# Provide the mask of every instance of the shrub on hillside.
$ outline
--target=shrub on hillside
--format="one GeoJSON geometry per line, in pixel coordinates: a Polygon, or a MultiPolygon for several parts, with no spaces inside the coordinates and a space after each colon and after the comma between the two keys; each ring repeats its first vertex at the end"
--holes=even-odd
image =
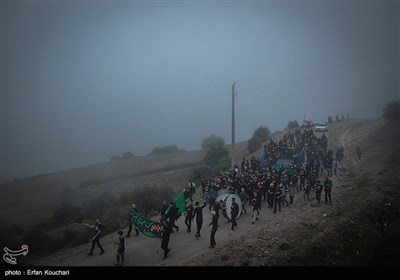
{"type": "Polygon", "coordinates": [[[208,178],[219,175],[222,172],[228,170],[231,166],[231,159],[229,155],[226,155],[220,159],[215,165],[211,166],[201,166],[196,168],[192,170],[191,175],[191,179],[192,177],[194,181],[202,182],[200,181],[204,178],[208,178]]]}
{"type": "Polygon", "coordinates": [[[63,246],[63,243],[61,239],[56,239],[44,233],[40,230],[36,228],[35,228],[28,230],[25,234],[23,240],[23,244],[27,244],[29,247],[29,254],[43,254],[47,253],[52,252],[59,249],[63,246]]]}
{"type": "Polygon", "coordinates": [[[0,237],[1,235],[0,242],[0,248],[2,248],[7,247],[11,249],[15,249],[20,248],[21,244],[19,237],[23,235],[24,234],[24,230],[20,227],[10,223],[0,218],[0,237]]]}
{"type": "Polygon", "coordinates": [[[115,156],[111,156],[110,159],[112,161],[114,161],[121,160],[121,156],[117,155],[113,155],[115,156]]]}
{"type": "Polygon", "coordinates": [[[400,101],[392,101],[383,109],[384,113],[383,114],[383,118],[390,121],[397,120],[399,120],[400,118],[400,101]]]}
{"type": "Polygon", "coordinates": [[[231,158],[229,155],[225,155],[218,161],[216,165],[212,166],[212,170],[214,174],[218,174],[229,169],[231,166],[231,158]]]}
{"type": "Polygon", "coordinates": [[[168,145],[170,146],[158,147],[154,148],[150,155],[159,155],[175,153],[182,151],[185,151],[183,150],[179,150],[179,148],[175,145],[168,145]]]}
{"type": "Polygon", "coordinates": [[[77,232],[68,228],[67,228],[63,230],[63,240],[64,244],[67,244],[75,240],[77,236],[77,232]]]}
{"type": "Polygon", "coordinates": [[[134,154],[129,151],[126,152],[122,154],[122,159],[126,160],[127,159],[134,158],[135,156],[134,154]]]}
{"type": "Polygon", "coordinates": [[[116,203],[116,198],[108,192],[103,192],[100,196],[89,201],[86,207],[85,211],[86,217],[90,218],[94,218],[101,217],[105,210],[110,207],[114,206],[116,203]]]}
{"type": "Polygon", "coordinates": [[[269,139],[270,135],[270,131],[268,126],[261,126],[257,128],[252,137],[248,142],[248,150],[251,154],[261,148],[262,144],[263,143],[269,139]]]}
{"type": "Polygon", "coordinates": [[[291,121],[289,121],[287,127],[289,129],[295,128],[299,127],[299,125],[297,121],[295,120],[291,121]]]}
{"type": "Polygon", "coordinates": [[[57,206],[56,210],[55,210],[50,218],[42,220],[40,224],[41,227],[47,229],[51,229],[67,224],[71,223],[79,217],[82,216],[82,209],[67,202],[62,201],[60,205],[57,206]]]}
{"type": "Polygon", "coordinates": [[[203,165],[195,168],[191,171],[191,175],[190,177],[194,179],[192,180],[198,181],[202,180],[204,178],[209,178],[213,176],[215,176],[215,173],[214,175],[211,167],[207,165],[203,165]]]}
{"type": "Polygon", "coordinates": [[[203,139],[202,141],[201,148],[204,149],[214,149],[225,146],[225,140],[221,137],[218,136],[214,134],[211,134],[203,139]]]}
{"type": "Polygon", "coordinates": [[[152,187],[146,186],[144,187],[138,188],[130,192],[126,192],[122,193],[117,201],[117,206],[124,206],[129,209],[131,204],[135,204],[142,215],[147,215],[154,209],[160,209],[162,204],[162,200],[170,201],[174,199],[177,193],[171,186],[157,187],[152,187]]]}

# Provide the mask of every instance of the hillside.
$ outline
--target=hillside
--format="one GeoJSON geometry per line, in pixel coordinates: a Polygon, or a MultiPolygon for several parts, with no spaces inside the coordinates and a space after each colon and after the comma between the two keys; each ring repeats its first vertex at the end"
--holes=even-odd
{"type": "Polygon", "coordinates": [[[56,173],[37,176],[2,185],[0,203],[1,217],[7,221],[11,221],[18,226],[28,227],[35,224],[42,219],[51,215],[56,207],[60,202],[60,197],[65,189],[74,192],[75,204],[81,204],[100,195],[105,192],[111,192],[117,196],[122,193],[145,185],[158,186],[172,186],[177,188],[187,184],[188,176],[191,168],[201,164],[203,156],[203,150],[164,155],[136,157],[131,159],[106,162],[56,173]]]}
{"type": "MultiPolygon", "coordinates": [[[[209,211],[204,211],[204,223],[202,231],[202,237],[198,239],[182,230],[172,235],[170,243],[171,253],[167,260],[163,260],[158,240],[147,238],[142,235],[127,240],[125,257],[127,266],[154,266],[221,265],[225,266],[262,265],[272,266],[315,265],[399,265],[400,239],[400,207],[398,203],[400,180],[400,121],[388,123],[380,119],[366,120],[362,119],[347,122],[331,123],[328,134],[329,146],[334,149],[341,144],[344,148],[345,157],[339,168],[337,175],[333,176],[332,204],[318,206],[314,197],[310,197],[310,204],[303,201],[302,193],[296,194],[293,207],[285,207],[275,215],[263,204],[259,222],[253,225],[249,214],[240,217],[237,230],[230,236],[229,232],[230,224],[222,218],[216,236],[217,247],[209,250],[209,231],[206,226],[211,220],[209,211]],[[392,218],[392,225],[388,232],[387,239],[382,240],[376,226],[376,221],[381,209],[386,209],[392,218]],[[358,160],[356,154],[356,145],[362,148],[362,160],[358,160]]],[[[89,244],[81,246],[40,259],[32,260],[32,264],[61,266],[109,266],[114,264],[114,251],[112,244],[113,234],[101,239],[107,254],[91,257],[86,256],[89,244]]],[[[181,229],[186,229],[182,218],[176,222],[181,229]]]]}

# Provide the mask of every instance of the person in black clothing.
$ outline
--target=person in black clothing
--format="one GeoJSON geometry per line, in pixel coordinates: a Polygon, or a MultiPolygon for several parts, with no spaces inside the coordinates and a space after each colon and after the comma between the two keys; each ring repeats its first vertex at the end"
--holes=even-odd
{"type": "Polygon", "coordinates": [[[241,200],[242,204],[242,213],[247,214],[247,209],[246,211],[245,206],[248,200],[248,195],[246,193],[244,188],[242,188],[240,193],[239,196],[241,200]]]}
{"type": "Polygon", "coordinates": [[[116,266],[123,266],[124,262],[125,241],[125,240],[123,236],[123,230],[122,232],[121,230],[117,232],[118,236],[118,241],[114,241],[114,246],[117,245],[117,252],[116,256],[117,262],[115,265],[116,266]],[[121,258],[121,262],[120,264],[120,260],[121,258]]]}
{"type": "Polygon", "coordinates": [[[361,149],[358,145],[356,148],[358,159],[360,162],[361,158],[361,149]]]}
{"type": "Polygon", "coordinates": [[[306,197],[307,195],[307,200],[309,203],[309,196],[311,188],[311,186],[307,183],[304,188],[304,193],[303,197],[304,201],[306,201],[306,197]]]}
{"type": "Polygon", "coordinates": [[[219,210],[222,209],[221,206],[222,203],[223,205],[223,200],[219,200],[221,201],[219,202],[216,201],[213,207],[213,209],[216,213],[216,214],[219,218],[219,210]]]}
{"type": "MultiPolygon", "coordinates": [[[[132,216],[133,212],[138,213],[139,211],[137,209],[135,204],[132,204],[132,207],[129,213],[129,229],[127,234],[126,237],[130,237],[130,234],[132,230],[133,226],[132,220],[132,216]]],[[[139,231],[137,227],[134,227],[135,231],[135,236],[138,236],[139,235],[139,231]]]]}
{"type": "Polygon", "coordinates": [[[331,199],[331,195],[332,181],[327,177],[326,176],[324,183],[325,200],[325,204],[329,203],[328,202],[328,198],[329,198],[329,202],[330,204],[332,203],[331,199]]]}
{"type": "Polygon", "coordinates": [[[323,187],[321,183],[320,184],[320,180],[317,180],[315,187],[316,195],[316,197],[318,205],[320,205],[321,196],[323,187]]]}
{"type": "Polygon", "coordinates": [[[194,214],[196,217],[196,222],[197,230],[195,236],[197,238],[201,237],[200,233],[201,227],[202,229],[203,219],[203,208],[205,208],[206,204],[204,201],[205,200],[201,200],[203,201],[203,206],[200,206],[200,203],[197,201],[195,204],[194,214]]]}
{"type": "Polygon", "coordinates": [[[187,233],[190,233],[191,231],[191,223],[193,219],[194,215],[194,209],[193,204],[190,200],[188,203],[188,205],[185,210],[186,210],[186,214],[185,221],[184,221],[187,227],[187,233]]]}
{"type": "Polygon", "coordinates": [[[102,247],[99,240],[100,240],[100,235],[102,227],[101,220],[102,219],[98,218],[97,217],[96,222],[94,225],[86,224],[88,226],[95,229],[95,235],[89,240],[93,242],[92,243],[91,249],[89,253],[87,253],[87,255],[92,256],[95,245],[96,243],[100,249],[101,250],[100,255],[105,253],[105,252],[102,247]]]}
{"type": "Polygon", "coordinates": [[[189,194],[189,198],[192,202],[192,198],[196,191],[196,185],[193,181],[192,179],[189,180],[188,189],[189,194]]]}
{"type": "MultiPolygon", "coordinates": [[[[179,227],[175,225],[175,221],[177,220],[178,216],[178,210],[175,205],[174,202],[170,202],[170,204],[169,209],[167,214],[169,223],[173,229],[174,228],[178,230],[176,231],[179,231],[179,227]]],[[[173,233],[173,230],[172,231],[173,233]]]]}
{"type": "Polygon", "coordinates": [[[231,232],[233,232],[235,226],[237,226],[236,219],[239,213],[239,207],[235,200],[235,198],[232,198],[232,204],[230,208],[231,212],[231,222],[232,220],[231,232]]]}
{"type": "Polygon", "coordinates": [[[164,253],[163,259],[166,259],[168,254],[170,251],[170,249],[168,248],[170,237],[170,233],[173,231],[171,226],[169,222],[165,220],[163,222],[163,227],[161,237],[162,241],[161,242],[161,248],[163,249],[164,253]]]}
{"type": "Polygon", "coordinates": [[[217,213],[215,211],[211,211],[212,217],[212,221],[208,226],[210,227],[211,225],[210,243],[210,247],[208,248],[214,248],[216,244],[215,239],[215,235],[218,228],[218,222],[219,216],[215,214],[217,213]]]}
{"type": "Polygon", "coordinates": [[[252,224],[256,223],[254,222],[259,219],[259,212],[260,208],[259,205],[259,201],[255,198],[253,198],[252,203],[253,207],[252,222],[252,224]]]}
{"type": "Polygon", "coordinates": [[[167,218],[166,214],[166,210],[170,207],[169,206],[166,201],[163,201],[161,211],[160,210],[161,216],[160,222],[161,224],[163,220],[167,218]]]}
{"type": "Polygon", "coordinates": [[[274,210],[273,214],[275,214],[277,209],[277,204],[279,207],[279,211],[281,211],[281,191],[279,187],[277,187],[275,188],[274,197],[275,198],[274,205],[274,210]]]}

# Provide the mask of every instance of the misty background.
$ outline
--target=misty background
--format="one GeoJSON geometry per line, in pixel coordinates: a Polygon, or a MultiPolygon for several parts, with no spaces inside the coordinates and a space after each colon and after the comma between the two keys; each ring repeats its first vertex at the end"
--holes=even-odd
{"type": "Polygon", "coordinates": [[[352,118],[379,117],[387,103],[400,97],[399,70],[399,2],[329,1],[247,2],[198,1],[192,2],[170,1],[145,2],[127,1],[17,1],[1,1],[1,183],[28,176],[77,167],[109,160],[111,156],[130,151],[136,155],[146,155],[158,146],[174,145],[187,150],[199,149],[203,138],[213,133],[224,138],[228,145],[231,140],[231,85],[236,81],[236,142],[248,140],[259,125],[267,125],[273,131],[285,128],[289,120],[303,121],[305,112],[312,121],[325,121],[329,115],[348,115],[352,118]]]}

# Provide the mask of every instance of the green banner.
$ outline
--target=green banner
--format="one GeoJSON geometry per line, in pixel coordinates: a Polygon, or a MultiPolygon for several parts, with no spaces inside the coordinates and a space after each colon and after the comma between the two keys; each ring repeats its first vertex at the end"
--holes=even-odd
{"type": "MultiPolygon", "coordinates": [[[[186,206],[186,204],[185,195],[183,191],[181,192],[180,192],[173,202],[174,202],[174,204],[177,209],[178,217],[181,213],[185,212],[186,206]]],[[[169,206],[165,213],[168,214],[169,210],[170,212],[170,208],[169,206]]]]}
{"type": "Polygon", "coordinates": [[[162,226],[162,224],[153,221],[146,218],[142,216],[136,212],[133,212],[131,215],[132,223],[146,236],[153,238],[161,238],[162,226]]]}

